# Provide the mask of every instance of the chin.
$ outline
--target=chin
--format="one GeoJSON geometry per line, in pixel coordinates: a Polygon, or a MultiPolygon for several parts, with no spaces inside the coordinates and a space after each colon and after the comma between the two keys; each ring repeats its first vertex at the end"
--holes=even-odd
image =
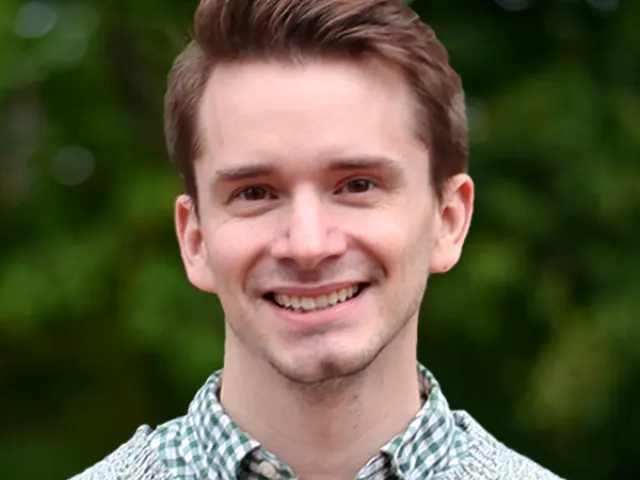
{"type": "Polygon", "coordinates": [[[294,384],[307,385],[314,385],[353,378],[364,372],[373,362],[377,356],[378,351],[364,351],[359,353],[353,352],[339,354],[335,352],[311,357],[307,354],[307,358],[298,357],[289,361],[273,361],[272,365],[281,375],[294,384]]]}

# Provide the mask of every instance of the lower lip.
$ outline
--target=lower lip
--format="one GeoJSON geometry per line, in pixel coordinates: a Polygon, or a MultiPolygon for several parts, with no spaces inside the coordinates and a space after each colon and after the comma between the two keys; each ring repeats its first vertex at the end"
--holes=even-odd
{"type": "Polygon", "coordinates": [[[349,316],[358,305],[369,288],[365,288],[356,296],[345,302],[337,304],[331,307],[313,311],[296,311],[279,307],[274,302],[267,301],[276,314],[278,318],[287,323],[299,326],[308,326],[325,324],[339,322],[349,316]]]}

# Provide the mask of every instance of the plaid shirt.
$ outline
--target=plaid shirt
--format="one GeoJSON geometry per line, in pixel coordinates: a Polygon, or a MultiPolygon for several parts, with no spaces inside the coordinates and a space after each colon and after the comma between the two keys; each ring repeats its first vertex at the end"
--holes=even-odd
{"type": "MultiPolygon", "coordinates": [[[[285,480],[297,478],[294,472],[269,452],[263,449],[257,441],[240,429],[224,411],[218,399],[218,393],[222,380],[222,371],[218,371],[209,377],[192,402],[187,415],[171,421],[157,428],[151,435],[151,447],[158,452],[160,459],[176,478],[184,480],[232,480],[285,480]]],[[[436,380],[423,366],[417,365],[423,388],[424,405],[405,431],[392,439],[358,473],[356,480],[426,479],[457,466],[467,451],[468,437],[464,431],[456,426],[454,416],[447,403],[436,380]]]]}

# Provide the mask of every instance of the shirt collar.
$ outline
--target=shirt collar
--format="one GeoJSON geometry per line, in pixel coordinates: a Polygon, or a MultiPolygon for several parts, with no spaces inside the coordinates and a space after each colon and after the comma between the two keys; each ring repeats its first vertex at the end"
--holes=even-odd
{"type": "Polygon", "coordinates": [[[222,379],[222,371],[218,371],[209,377],[206,383],[198,392],[190,405],[185,424],[188,430],[183,437],[193,438],[192,442],[185,446],[185,450],[191,450],[192,466],[199,474],[199,478],[218,478],[217,472],[221,473],[223,478],[236,478],[244,459],[260,446],[258,442],[240,429],[225,412],[218,397],[222,379]]]}
{"type": "Polygon", "coordinates": [[[448,454],[455,446],[456,437],[455,432],[455,419],[443,394],[439,384],[432,374],[423,365],[418,365],[418,371],[425,400],[423,406],[414,418],[406,430],[382,447],[381,451],[391,457],[391,465],[397,475],[401,478],[426,478],[430,473],[443,467],[453,458],[448,454]]]}
{"type": "MultiPolygon", "coordinates": [[[[221,473],[223,478],[237,478],[241,466],[254,451],[260,448],[260,443],[241,430],[225,412],[217,396],[222,382],[222,371],[218,371],[209,377],[204,386],[200,389],[191,403],[185,420],[182,438],[191,440],[182,443],[181,455],[202,478],[218,478],[216,474],[221,473]]],[[[448,458],[448,453],[454,446],[455,419],[437,381],[426,368],[418,363],[418,369],[423,395],[426,399],[421,409],[404,432],[394,438],[381,448],[381,452],[388,457],[393,473],[402,478],[425,478],[435,469],[444,466],[448,458]]]]}

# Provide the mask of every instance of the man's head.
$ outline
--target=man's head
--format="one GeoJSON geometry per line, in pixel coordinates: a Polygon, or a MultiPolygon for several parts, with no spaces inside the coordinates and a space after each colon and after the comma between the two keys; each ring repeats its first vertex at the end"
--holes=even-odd
{"type": "Polygon", "coordinates": [[[202,133],[197,122],[197,113],[211,72],[217,65],[269,59],[294,64],[311,60],[328,59],[360,60],[372,57],[383,61],[402,73],[412,93],[412,106],[415,110],[414,125],[416,135],[430,151],[430,178],[439,197],[448,177],[466,171],[468,156],[467,123],[462,85],[459,77],[449,64],[447,52],[432,32],[402,0],[202,0],[195,16],[195,38],[178,57],[171,72],[165,111],[165,132],[170,156],[183,176],[187,193],[197,200],[197,188],[193,173],[193,162],[203,155],[202,133]]]}
{"type": "Polygon", "coordinates": [[[227,354],[247,364],[263,361],[291,380],[310,383],[351,374],[367,367],[407,329],[414,327],[429,272],[445,272],[457,262],[470,219],[474,185],[464,173],[467,161],[467,130],[461,83],[450,67],[445,49],[401,0],[203,0],[196,14],[195,39],[183,52],[172,69],[166,103],[166,133],[170,153],[185,179],[186,193],[176,201],[176,223],[183,259],[191,282],[202,290],[218,293],[227,321],[227,354]]]}

